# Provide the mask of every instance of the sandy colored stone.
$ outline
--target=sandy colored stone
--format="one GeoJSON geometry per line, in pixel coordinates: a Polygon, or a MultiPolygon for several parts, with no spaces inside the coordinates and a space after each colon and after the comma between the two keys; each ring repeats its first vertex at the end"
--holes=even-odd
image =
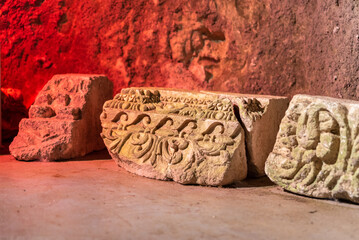
{"type": "Polygon", "coordinates": [[[232,109],[232,102],[228,99],[221,99],[209,95],[193,92],[130,88],[123,90],[112,100],[106,102],[101,117],[103,129],[102,136],[111,156],[116,160],[118,164],[127,170],[142,176],[164,180],[172,180],[184,184],[196,184],[217,186],[229,184],[245,178],[247,174],[247,168],[244,138],[244,132],[232,109]]]}
{"type": "Polygon", "coordinates": [[[32,160],[51,161],[82,156],[95,150],[103,149],[104,145],[100,136],[101,129],[101,125],[99,117],[101,113],[103,103],[112,97],[112,84],[105,76],[95,75],[65,74],[67,75],[55,75],[44,87],[29,110],[29,118],[21,121],[19,127],[19,132],[10,146],[10,152],[17,160],[32,160]]]}
{"type": "MultiPolygon", "coordinates": [[[[248,128],[250,133],[256,126],[256,121],[267,115],[270,96],[264,97],[260,102],[255,96],[237,95],[209,92],[200,92],[155,88],[126,88],[112,100],[105,103],[103,113],[101,117],[103,129],[102,136],[109,151],[118,164],[131,172],[147,177],[165,180],[173,180],[184,184],[219,185],[225,185],[244,179],[247,174],[247,161],[246,156],[252,156],[246,153],[246,145],[244,128],[248,128]]],[[[266,154],[261,163],[256,157],[255,167],[263,171],[266,154]]],[[[280,119],[273,121],[273,117],[266,120],[266,124],[276,122],[279,126],[280,119]]],[[[278,101],[287,102],[286,98],[277,97],[278,101]]],[[[273,146],[275,137],[274,133],[271,147],[273,146]]],[[[263,144],[263,150],[266,150],[267,145],[263,144]]],[[[257,149],[252,145],[250,149],[257,149]]],[[[262,137],[267,137],[266,132],[262,137]]]]}
{"type": "Polygon", "coordinates": [[[266,172],[270,179],[285,189],[303,195],[321,198],[345,199],[359,204],[359,102],[347,100],[343,100],[325,97],[302,95],[296,95],[291,102],[286,114],[281,123],[275,146],[266,163],[266,172]]]}
{"type": "Polygon", "coordinates": [[[279,128],[280,123],[284,115],[289,103],[289,99],[285,97],[265,95],[242,94],[218,92],[200,91],[204,93],[217,95],[221,98],[229,98],[238,112],[238,117],[245,131],[245,138],[248,163],[248,175],[254,177],[259,177],[265,175],[264,169],[265,163],[269,154],[273,148],[279,128]]]}

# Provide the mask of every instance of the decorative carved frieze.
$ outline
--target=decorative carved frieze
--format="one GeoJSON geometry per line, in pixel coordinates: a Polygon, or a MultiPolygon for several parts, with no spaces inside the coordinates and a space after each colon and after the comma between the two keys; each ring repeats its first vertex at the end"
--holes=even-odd
{"type": "Polygon", "coordinates": [[[279,125],[284,115],[289,103],[288,98],[279,96],[259,95],[242,94],[217,92],[201,91],[203,93],[220,96],[218,97],[230,99],[234,107],[234,112],[238,114],[237,118],[241,123],[245,131],[245,138],[248,163],[248,175],[254,177],[265,176],[264,168],[265,162],[269,154],[272,150],[275,142],[277,133],[279,129],[279,125]]]}
{"type": "Polygon", "coordinates": [[[268,105],[262,105],[255,97],[251,98],[220,94],[149,88],[126,88],[112,100],[106,102],[101,117],[103,130],[102,136],[109,151],[118,164],[131,172],[148,177],[165,180],[172,179],[177,182],[185,184],[196,184],[218,186],[232,183],[244,179],[247,174],[247,166],[244,125],[239,116],[240,111],[247,113],[243,118],[248,122],[252,123],[264,116],[268,105]]]}

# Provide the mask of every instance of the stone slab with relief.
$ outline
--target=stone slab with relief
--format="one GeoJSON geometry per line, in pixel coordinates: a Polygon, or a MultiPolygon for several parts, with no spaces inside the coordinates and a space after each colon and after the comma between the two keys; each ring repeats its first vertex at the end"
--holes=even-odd
{"type": "Polygon", "coordinates": [[[96,75],[66,74],[64,75],[55,75],[44,87],[39,93],[34,103],[29,110],[29,118],[21,120],[19,127],[19,132],[10,146],[10,152],[16,159],[25,161],[32,160],[51,161],[63,159],[67,159],[82,156],[93,151],[102,149],[105,147],[100,136],[101,129],[101,125],[99,117],[102,111],[102,106],[105,101],[112,98],[113,85],[106,76],[96,75]]]}
{"type": "Polygon", "coordinates": [[[280,128],[274,148],[266,163],[266,172],[270,179],[285,189],[292,192],[308,196],[320,198],[343,199],[359,203],[359,102],[347,100],[324,97],[303,95],[295,95],[292,100],[284,118],[281,123],[280,128]]]}
{"type": "MultiPolygon", "coordinates": [[[[124,90],[112,100],[106,102],[101,117],[103,130],[102,136],[111,156],[116,160],[119,165],[129,171],[139,175],[162,180],[172,180],[184,184],[195,184],[217,186],[230,184],[243,179],[247,176],[246,137],[244,121],[239,120],[241,112],[246,112],[247,116],[242,116],[245,120],[252,123],[264,116],[268,108],[267,102],[262,105],[254,96],[246,97],[238,95],[238,99],[233,95],[209,92],[200,92],[155,88],[129,88],[124,90]]],[[[287,98],[282,98],[282,102],[286,102],[287,98]]],[[[272,140],[274,144],[275,133],[272,140]]]]}
{"type": "Polygon", "coordinates": [[[279,125],[284,115],[289,103],[289,99],[285,97],[277,96],[230,93],[216,92],[202,91],[200,92],[215,95],[216,95],[220,98],[229,98],[233,104],[234,110],[245,131],[245,139],[248,162],[248,175],[252,177],[260,177],[265,175],[264,169],[265,163],[269,154],[273,148],[279,128],[279,125]]]}

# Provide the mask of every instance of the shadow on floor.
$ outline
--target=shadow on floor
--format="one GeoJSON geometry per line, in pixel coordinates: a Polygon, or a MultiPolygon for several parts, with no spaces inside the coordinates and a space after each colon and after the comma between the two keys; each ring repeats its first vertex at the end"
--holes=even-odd
{"type": "MultiPolygon", "coordinates": [[[[250,188],[259,187],[274,186],[275,184],[270,181],[268,177],[264,176],[265,177],[255,178],[248,178],[234,184],[223,186],[226,188],[250,188]]],[[[80,157],[72,159],[67,159],[55,161],[58,162],[88,161],[105,160],[112,160],[112,159],[107,150],[103,149],[104,150],[97,151],[90,153],[83,157],[80,157]]],[[[0,150],[0,155],[8,155],[9,153],[9,146],[11,142],[3,142],[3,146],[0,150]]],[[[36,162],[39,160],[34,160],[32,161],[26,161],[29,162],[36,162]]]]}
{"type": "MultiPolygon", "coordinates": [[[[252,178],[247,178],[241,181],[231,184],[223,186],[220,187],[224,188],[249,188],[264,187],[273,186],[277,185],[270,181],[270,179],[266,176],[262,176],[264,177],[252,178]]],[[[196,184],[184,184],[187,186],[199,186],[196,184]]],[[[217,186],[213,186],[211,187],[217,188],[217,186]]],[[[208,186],[206,187],[210,187],[212,186],[208,186]]]]}
{"type": "Polygon", "coordinates": [[[306,196],[306,195],[293,192],[289,191],[283,188],[284,192],[307,199],[314,199],[322,201],[323,200],[327,200],[328,202],[337,203],[343,204],[343,206],[348,206],[359,207],[359,203],[354,202],[346,199],[342,199],[326,198],[321,198],[310,196],[306,196]]]}
{"type": "MultiPolygon", "coordinates": [[[[66,159],[54,161],[55,162],[59,162],[78,161],[85,161],[104,160],[110,160],[112,159],[107,150],[105,148],[104,150],[96,151],[88,154],[82,157],[75,158],[71,159],[66,159]]],[[[9,146],[11,142],[3,142],[2,145],[2,147],[0,147],[0,155],[8,155],[10,154],[9,150],[9,146]]],[[[22,161],[25,162],[39,162],[39,160],[30,160],[28,161],[22,161]]]]}
{"type": "Polygon", "coordinates": [[[106,149],[103,150],[97,151],[90,153],[83,157],[80,157],[72,159],[69,159],[59,160],[55,162],[60,162],[77,161],[87,161],[104,160],[113,160],[106,149]]]}
{"type": "Polygon", "coordinates": [[[234,188],[248,188],[263,187],[272,186],[276,185],[272,182],[270,180],[267,176],[262,176],[264,177],[254,178],[247,178],[242,181],[230,185],[225,187],[234,188]]]}

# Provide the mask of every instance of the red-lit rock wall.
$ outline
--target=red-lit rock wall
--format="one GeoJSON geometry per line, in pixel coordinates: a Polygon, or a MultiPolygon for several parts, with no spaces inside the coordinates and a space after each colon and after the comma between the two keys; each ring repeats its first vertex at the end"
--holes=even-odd
{"type": "Polygon", "coordinates": [[[66,0],[0,0],[0,29],[2,86],[21,89],[27,106],[31,104],[37,93],[55,73],[104,73],[114,82],[115,92],[127,86],[158,86],[193,89],[206,89],[250,93],[290,95],[300,92],[356,99],[358,97],[359,45],[359,2],[350,0],[321,1],[317,0],[189,0],[94,0],[88,1],[66,0]]]}

